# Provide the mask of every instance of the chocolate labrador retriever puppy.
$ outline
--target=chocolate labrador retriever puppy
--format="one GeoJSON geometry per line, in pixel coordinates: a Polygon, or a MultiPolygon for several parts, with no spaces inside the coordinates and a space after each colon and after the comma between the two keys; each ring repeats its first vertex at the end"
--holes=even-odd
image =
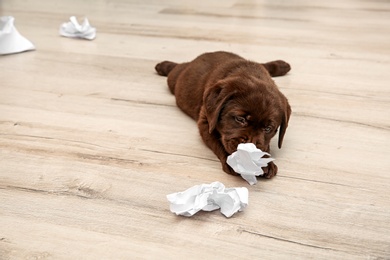
{"type": "MultiPolygon", "coordinates": [[[[290,65],[283,61],[279,60],[261,64],[247,60],[235,54],[226,52],[204,53],[192,61],[180,64],[169,61],[164,61],[156,65],[155,69],[159,75],[168,76],[168,85],[171,92],[175,95],[177,104],[184,112],[197,121],[199,130],[205,144],[214,152],[221,162],[223,170],[227,173],[237,175],[226,162],[228,156],[236,151],[238,144],[251,142],[263,151],[270,152],[270,141],[279,128],[279,134],[278,147],[281,148],[284,137],[291,113],[291,109],[287,99],[278,89],[271,77],[285,75],[290,69],[290,65]]],[[[270,178],[277,174],[277,166],[271,162],[264,169],[264,178],[270,178]]]]}

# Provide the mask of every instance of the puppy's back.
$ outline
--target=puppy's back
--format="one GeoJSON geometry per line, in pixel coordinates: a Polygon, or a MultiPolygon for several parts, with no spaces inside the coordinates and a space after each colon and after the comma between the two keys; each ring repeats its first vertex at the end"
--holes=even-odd
{"type": "Polygon", "coordinates": [[[249,77],[257,76],[261,78],[264,77],[268,82],[268,79],[272,81],[268,73],[262,65],[258,63],[249,61],[235,54],[229,52],[220,51],[216,52],[205,53],[199,56],[190,62],[178,64],[170,61],[165,61],[156,65],[156,69],[159,74],[168,76],[168,84],[169,88],[176,98],[177,105],[187,114],[196,120],[198,119],[200,110],[203,103],[203,94],[207,88],[214,86],[217,82],[230,76],[249,77]]]}

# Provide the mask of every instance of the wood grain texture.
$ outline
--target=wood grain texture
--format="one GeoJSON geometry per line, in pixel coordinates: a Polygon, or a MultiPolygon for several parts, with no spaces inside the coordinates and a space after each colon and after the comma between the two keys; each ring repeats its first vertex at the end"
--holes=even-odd
{"type": "Polygon", "coordinates": [[[239,0],[217,1],[101,0],[97,1],[1,0],[0,15],[14,15],[16,28],[36,45],[37,50],[14,55],[0,56],[0,259],[335,259],[390,259],[390,116],[390,2],[381,0],[365,1],[291,1],[239,0]],[[293,111],[283,148],[278,150],[274,139],[271,152],[279,167],[279,174],[272,180],[260,180],[256,186],[250,186],[241,178],[224,174],[215,156],[202,143],[195,123],[177,108],[164,79],[154,72],[154,65],[161,60],[188,61],[205,51],[226,50],[260,62],[278,59],[287,60],[293,69],[286,77],[274,78],[277,84],[290,101],[293,111]],[[170,213],[166,195],[195,185],[219,180],[229,187],[246,186],[249,190],[249,207],[228,219],[218,212],[200,213],[191,218],[178,217],[170,213]],[[93,42],[59,37],[58,27],[72,16],[87,17],[97,29],[97,37],[93,42]]]}

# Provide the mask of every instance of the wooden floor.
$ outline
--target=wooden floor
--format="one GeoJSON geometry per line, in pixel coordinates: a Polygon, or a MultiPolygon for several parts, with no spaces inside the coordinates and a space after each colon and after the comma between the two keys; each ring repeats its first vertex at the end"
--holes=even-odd
{"type": "Polygon", "coordinates": [[[383,0],[276,1],[256,0],[199,1],[121,0],[77,1],[23,0],[1,0],[0,15],[13,15],[18,30],[36,45],[36,51],[0,57],[0,259],[390,259],[390,2],[383,0]],[[280,170],[273,180],[260,179],[257,185],[249,186],[243,179],[225,174],[215,156],[202,142],[195,123],[175,106],[175,99],[168,91],[165,79],[154,72],[154,65],[161,60],[188,61],[205,51],[226,50],[260,62],[283,58],[291,64],[292,70],[286,77],[274,78],[283,93],[289,98],[293,111],[283,148],[277,150],[275,137],[271,151],[280,170]],[[179,217],[170,212],[166,195],[195,185],[219,180],[228,187],[247,187],[249,191],[249,206],[228,220],[219,211],[198,214],[191,218],[179,217]],[[95,41],[76,40],[59,36],[58,27],[73,15],[89,18],[90,24],[98,29],[95,41]]]}

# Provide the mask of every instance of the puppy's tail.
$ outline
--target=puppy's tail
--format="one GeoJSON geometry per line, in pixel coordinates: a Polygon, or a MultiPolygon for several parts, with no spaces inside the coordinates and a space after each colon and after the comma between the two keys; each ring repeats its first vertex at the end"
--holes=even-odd
{"type": "Polygon", "coordinates": [[[178,64],[170,61],[164,61],[160,63],[158,63],[155,67],[155,69],[159,75],[164,76],[168,76],[168,75],[176,66],[178,64]]]}

